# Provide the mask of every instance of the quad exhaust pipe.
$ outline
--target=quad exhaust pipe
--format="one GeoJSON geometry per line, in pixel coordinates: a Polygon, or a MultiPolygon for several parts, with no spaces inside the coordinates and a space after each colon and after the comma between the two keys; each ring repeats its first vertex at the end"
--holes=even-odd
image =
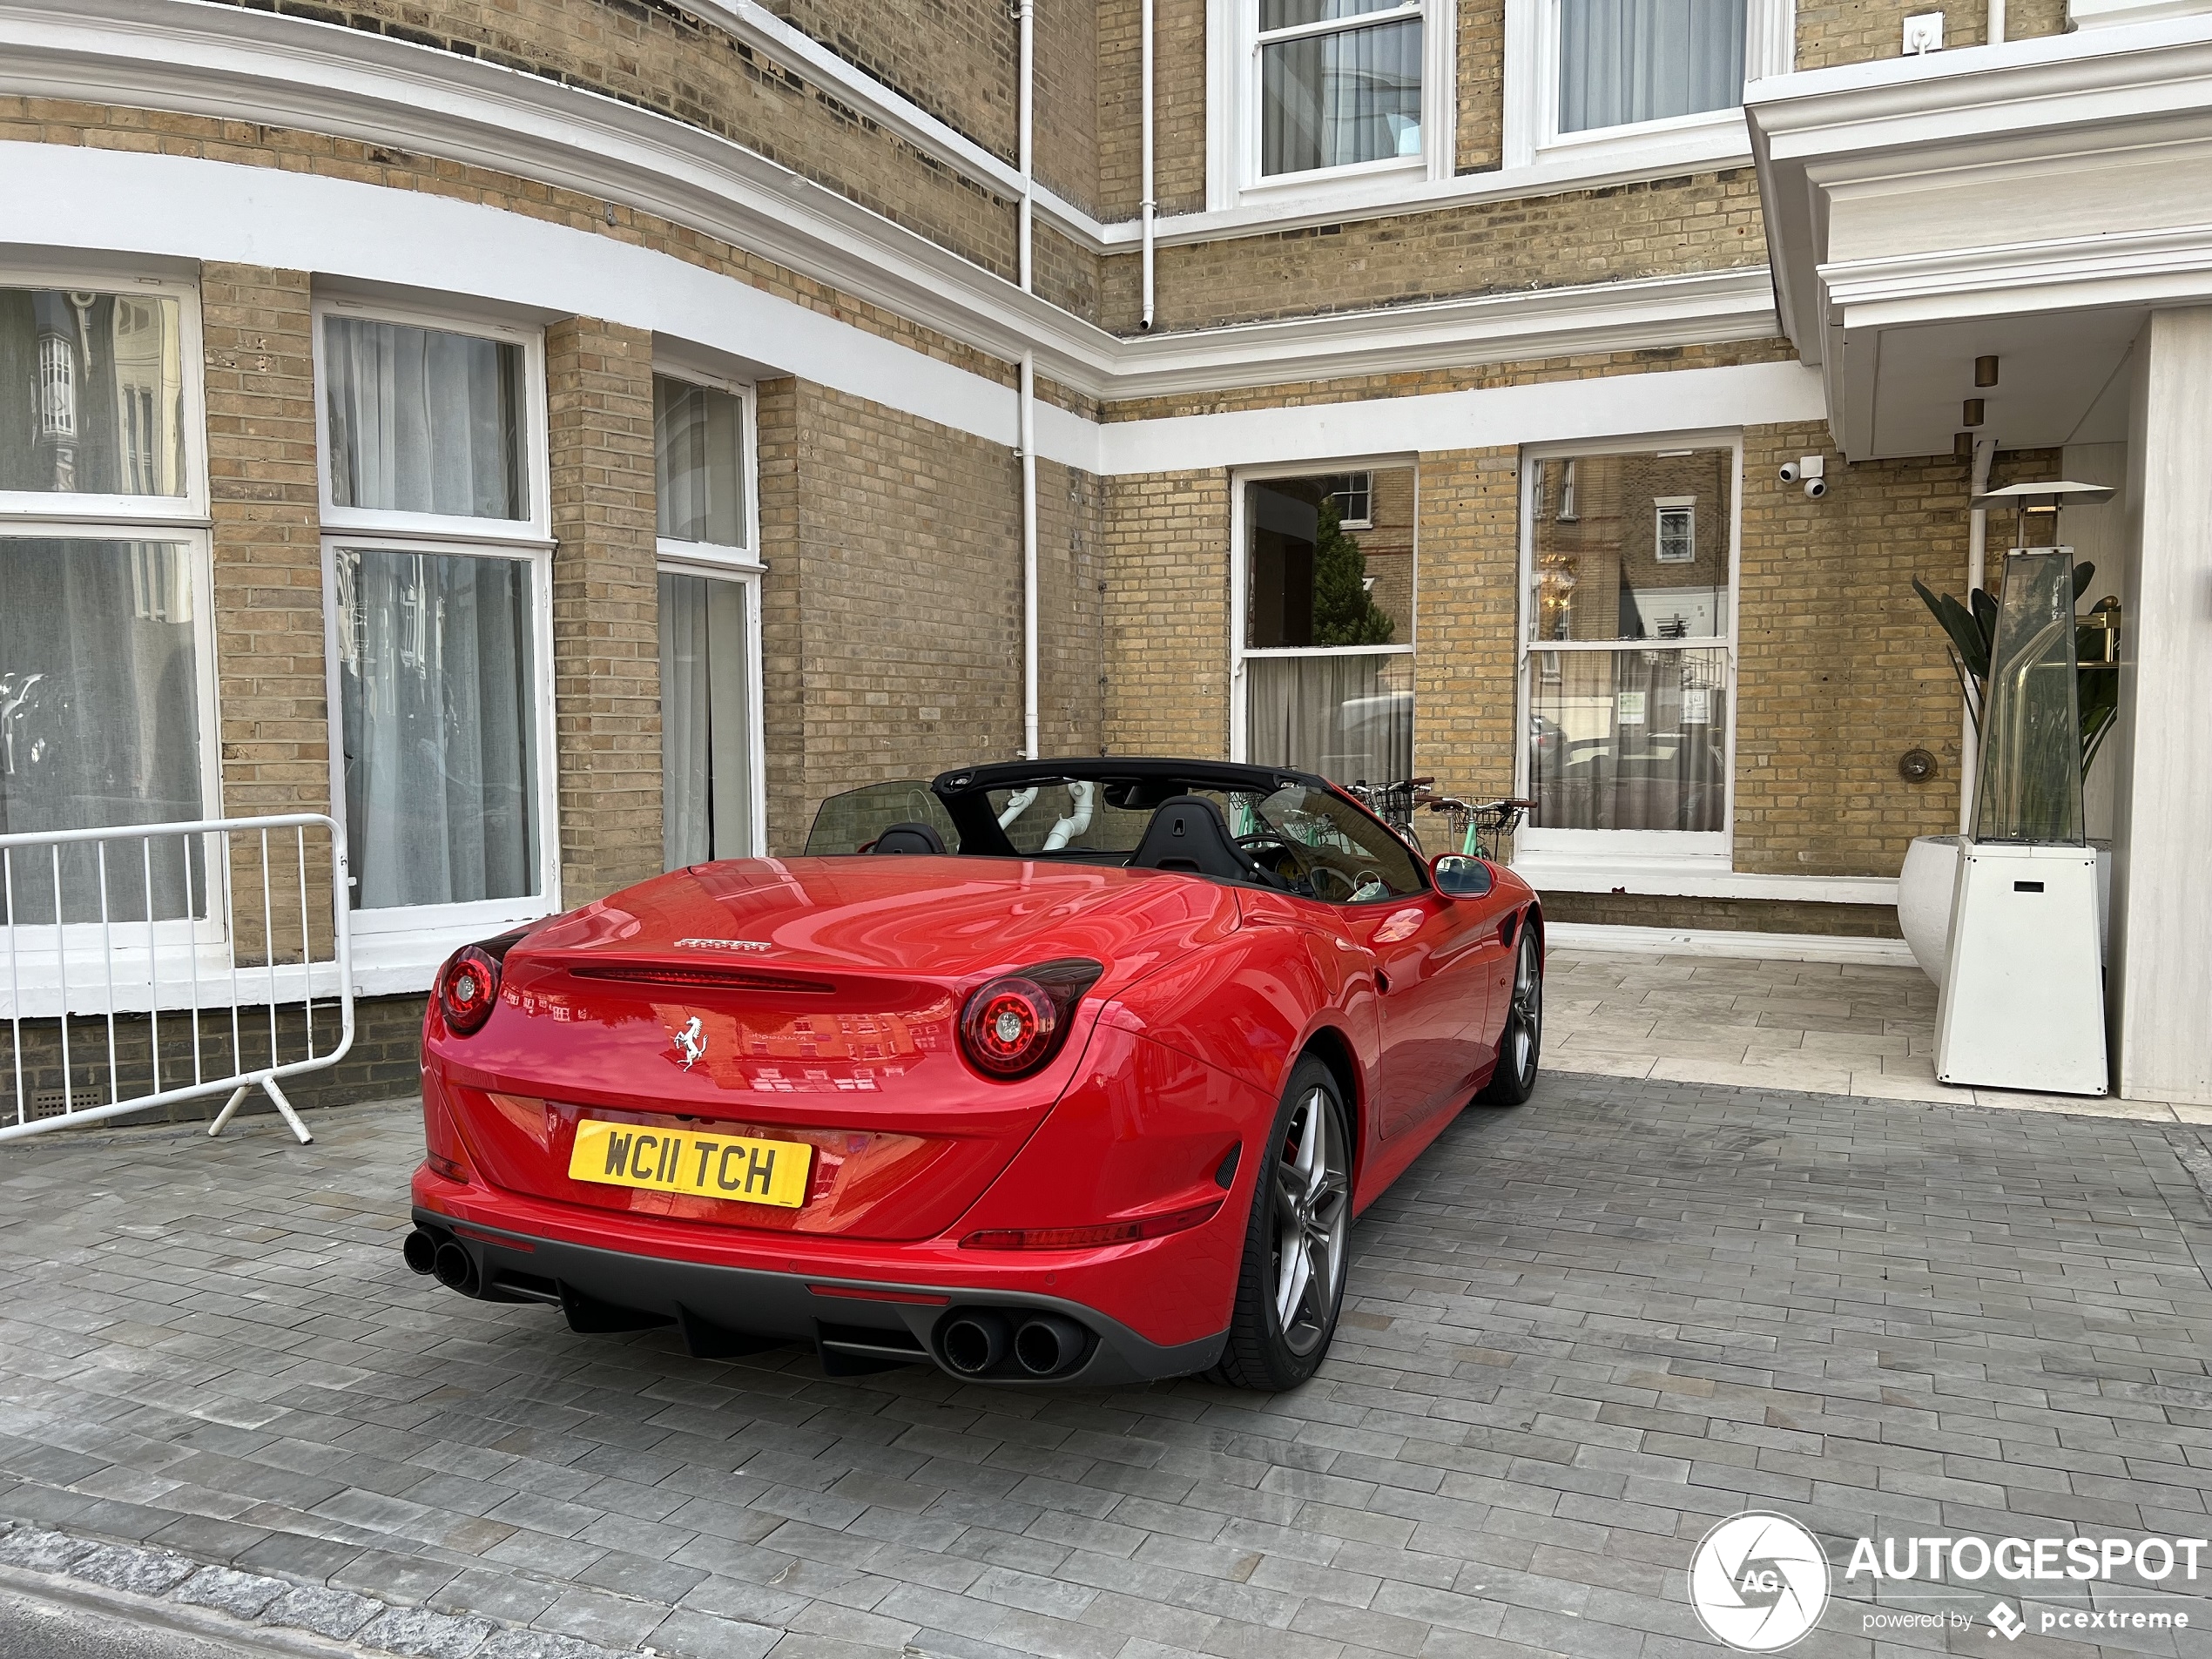
{"type": "Polygon", "coordinates": [[[451,1239],[442,1239],[420,1226],[408,1233],[402,1244],[402,1254],[408,1266],[417,1274],[431,1276],[446,1287],[474,1298],[482,1295],[482,1279],[477,1263],[469,1251],[451,1239]]]}
{"type": "Polygon", "coordinates": [[[959,1375],[981,1378],[1007,1370],[1009,1358],[1015,1373],[1044,1379],[1069,1372],[1084,1357],[1091,1334],[1078,1322],[1057,1313],[1008,1312],[981,1308],[959,1310],[947,1323],[939,1341],[948,1366],[959,1375]]]}

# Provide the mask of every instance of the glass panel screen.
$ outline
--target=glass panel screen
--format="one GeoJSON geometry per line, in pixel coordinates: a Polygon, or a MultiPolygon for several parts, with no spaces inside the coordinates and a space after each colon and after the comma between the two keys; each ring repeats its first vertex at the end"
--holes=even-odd
{"type": "Polygon", "coordinates": [[[523,560],[343,548],[335,554],[344,770],[355,908],[371,908],[517,897],[540,892],[530,569],[523,560]]]}
{"type": "Polygon", "coordinates": [[[656,467],[660,537],[731,547],[746,545],[747,525],[744,488],[742,400],[732,394],[657,375],[655,381],[656,467]]]}
{"type": "Polygon", "coordinates": [[[2006,557],[1992,651],[1975,803],[1975,838],[1983,840],[2079,845],[2084,835],[2080,726],[2078,701],[2074,572],[2070,549],[2054,548],[2011,551],[2006,557]]]}
{"type": "Polygon", "coordinates": [[[1306,36],[1264,44],[1261,49],[1261,171],[1264,175],[1291,173],[1421,153],[1421,23],[1412,20],[1306,36]]]}
{"type": "Polygon", "coordinates": [[[1743,100],[1747,0],[1560,0],[1559,131],[1563,134],[1735,107],[1743,100]]]}
{"type": "Polygon", "coordinates": [[[172,298],[78,291],[0,289],[0,490],[176,497],[185,494],[182,408],[183,382],[179,303],[172,298]]]}
{"type": "Polygon", "coordinates": [[[1661,649],[1609,651],[1532,651],[1528,775],[1538,806],[1528,819],[1532,827],[1616,830],[1715,831],[1725,828],[1727,651],[1716,649],[1661,649]]]}
{"type": "Polygon", "coordinates": [[[334,314],[325,319],[325,392],[331,499],[337,506],[516,521],[528,518],[524,455],[523,352],[519,345],[472,335],[334,314]]]}
{"type": "Polygon", "coordinates": [[[1728,449],[1586,455],[1534,462],[1530,602],[1527,608],[1531,643],[1719,638],[1729,632],[1729,562],[1733,455],[1728,449]]]}

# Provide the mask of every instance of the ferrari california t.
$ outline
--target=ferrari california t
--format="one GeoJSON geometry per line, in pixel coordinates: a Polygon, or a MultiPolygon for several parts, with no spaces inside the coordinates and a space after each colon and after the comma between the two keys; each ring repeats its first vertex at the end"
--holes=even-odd
{"type": "Polygon", "coordinates": [[[452,956],[427,1007],[421,1057],[428,1157],[415,1176],[408,1264],[472,1297],[556,1305],[578,1332],[674,1325],[692,1353],[719,1358],[806,1342],[833,1375],[916,1362],[982,1382],[1104,1385],[1209,1371],[1231,1385],[1279,1391],[1307,1379],[1329,1348],[1345,1288],[1351,1224],[1471,1100],[1517,1105],[1534,1087],[1542,1030],[1543,923],[1534,894],[1507,868],[1455,853],[1429,861],[1341,788],[1284,768],[1170,759],[1083,759],[989,765],[833,797],[821,806],[804,855],[697,864],[452,956]]]}

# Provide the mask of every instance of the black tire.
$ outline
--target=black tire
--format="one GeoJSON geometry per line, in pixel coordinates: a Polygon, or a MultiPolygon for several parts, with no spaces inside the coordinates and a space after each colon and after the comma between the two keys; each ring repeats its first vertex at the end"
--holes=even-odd
{"type": "Polygon", "coordinates": [[[1213,1374],[1228,1386],[1275,1393],[1296,1386],[1312,1376],[1332,1344],[1344,1292],[1350,1232],[1351,1121],[1336,1077],[1325,1064],[1309,1055],[1294,1068],[1259,1161],[1227,1345],[1213,1374]],[[1294,1236],[1292,1288],[1286,1293],[1282,1278],[1286,1231],[1294,1236]],[[1297,1279],[1295,1264],[1302,1256],[1307,1270],[1305,1281],[1297,1279]],[[1287,1300],[1291,1309],[1287,1321],[1279,1305],[1287,1300]]]}
{"type": "Polygon", "coordinates": [[[1533,1092],[1539,1073],[1542,1027],[1543,964],[1535,931],[1524,924],[1516,956],[1507,1015],[1501,1033],[1498,1059],[1491,1080],[1475,1097],[1478,1103],[1512,1107],[1525,1103],[1533,1092]]]}

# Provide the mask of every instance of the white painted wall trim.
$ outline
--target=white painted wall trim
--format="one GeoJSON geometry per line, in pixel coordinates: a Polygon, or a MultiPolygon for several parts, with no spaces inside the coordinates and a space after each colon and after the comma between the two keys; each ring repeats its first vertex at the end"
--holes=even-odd
{"type": "MultiPolygon", "coordinates": [[[[632,325],[772,374],[790,374],[1010,448],[1018,435],[1015,389],[741,281],[608,236],[424,192],[201,159],[30,143],[0,145],[0,172],[14,186],[5,234],[32,248],[131,252],[160,258],[263,264],[341,280],[496,301],[541,318],[582,314],[632,325]]],[[[1167,470],[1675,430],[1679,425],[1757,425],[1816,418],[1819,375],[1787,363],[1640,374],[1399,398],[1099,425],[1044,401],[1037,408],[1039,454],[1093,473],[1167,470]]],[[[1733,274],[1410,308],[1399,334],[1361,334],[1344,319],[1318,319],[1315,339],[1333,345],[1328,362],[1408,366],[1436,335],[1466,330],[1465,353],[1501,356],[1541,347],[1554,352],[1682,333],[1665,320],[1676,307],[1705,307],[1718,334],[1763,314],[1759,284],[1733,274]]],[[[1143,367],[1108,381],[1116,395],[1215,384],[1246,348],[1253,380],[1298,379],[1291,330],[1268,324],[1172,345],[1157,379],[1143,367]]],[[[1131,341],[1127,357],[1143,364],[1147,342],[1131,341]]]]}
{"type": "Polygon", "coordinates": [[[1787,961],[1833,962],[1871,966],[1912,968],[1917,965],[1903,940],[1851,936],[1753,932],[1747,930],[1674,930],[1600,924],[1549,922],[1545,930],[1547,947],[1564,950],[1661,955],[1681,955],[1787,961]]]}
{"type": "Polygon", "coordinates": [[[1510,446],[1535,442],[1632,436],[1689,429],[1806,422],[1824,417],[1821,379],[1818,372],[1787,362],[1629,374],[1348,402],[1224,412],[1107,424],[1101,428],[1101,469],[1110,473],[1145,473],[1329,460],[1340,456],[1510,446]]]}

